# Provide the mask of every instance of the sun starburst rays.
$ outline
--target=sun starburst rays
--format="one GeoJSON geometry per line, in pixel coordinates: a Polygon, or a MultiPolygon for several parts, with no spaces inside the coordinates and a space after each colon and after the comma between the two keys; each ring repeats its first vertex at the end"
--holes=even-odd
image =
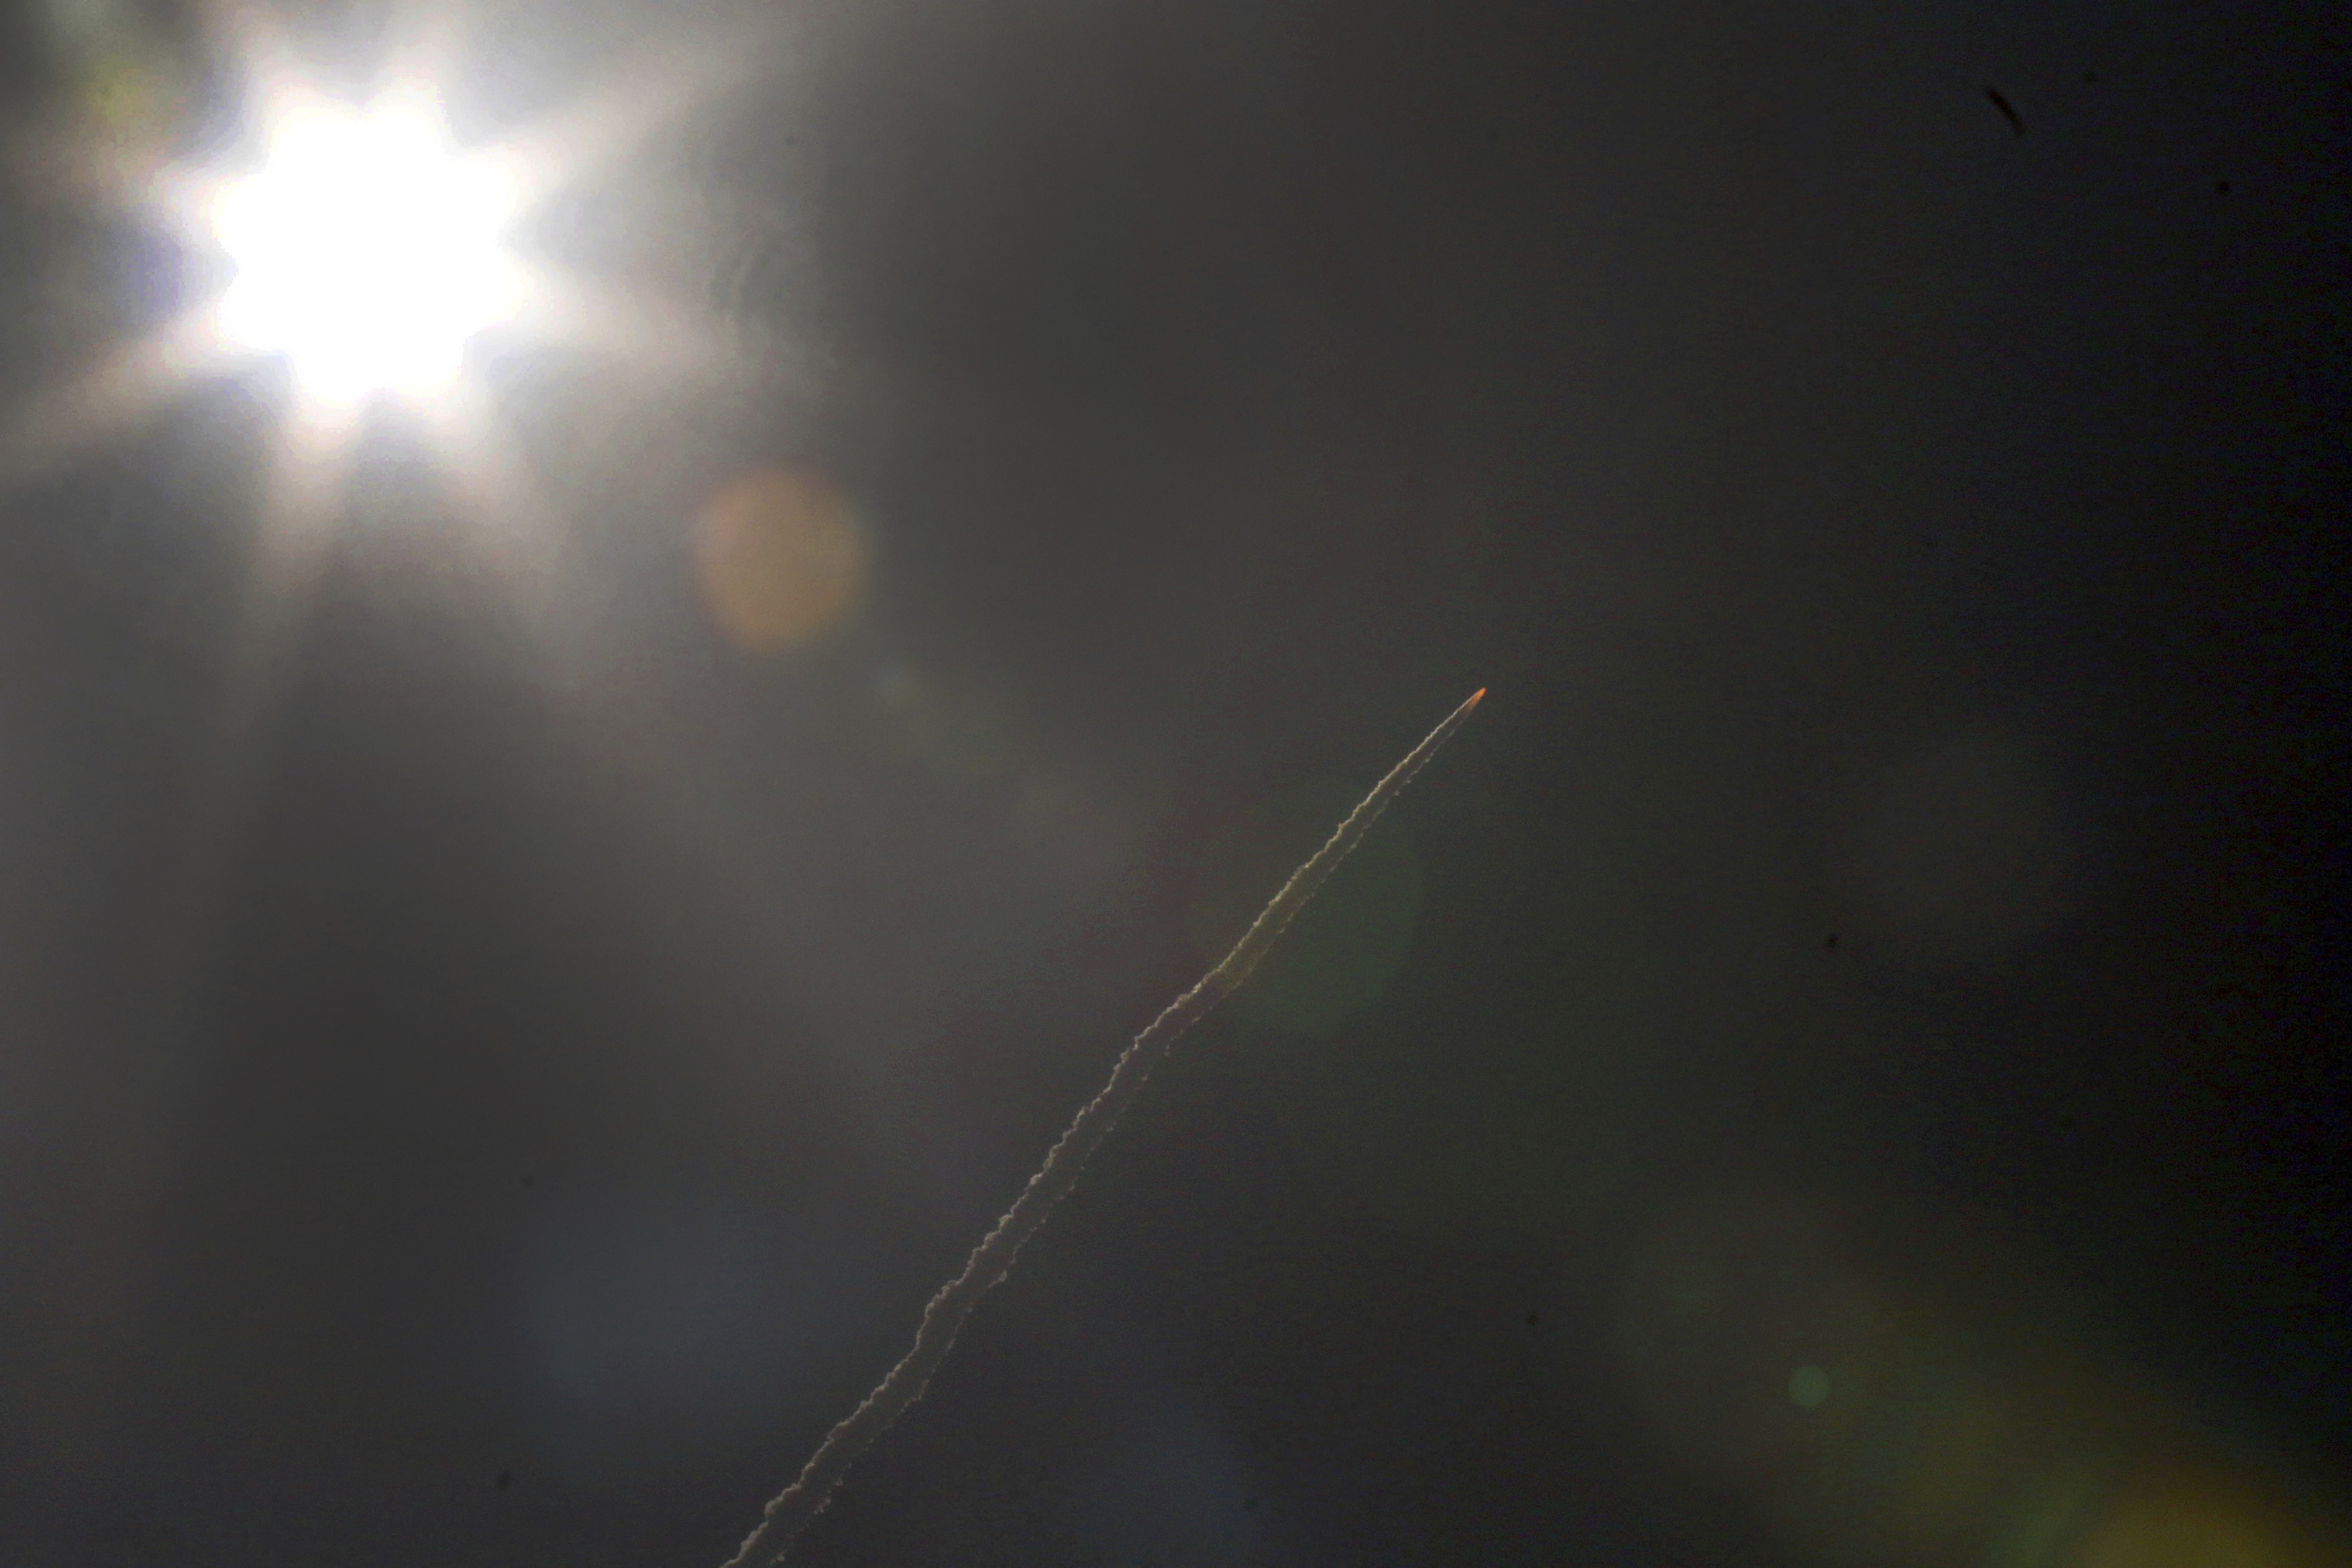
{"type": "Polygon", "coordinates": [[[236,275],[219,301],[219,328],[240,349],[289,354],[304,396],[356,403],[380,388],[414,397],[429,396],[459,373],[466,342],[511,310],[519,282],[502,250],[509,202],[496,182],[449,153],[425,104],[395,102],[374,104],[362,115],[318,110],[276,126],[265,167],[217,195],[209,224],[236,265],[236,275]]]}
{"type": "MultiPolygon", "coordinates": [[[[8,149],[16,177],[90,209],[133,213],[189,248],[222,254],[235,273],[221,291],[28,401],[0,431],[0,484],[22,482],[133,425],[168,397],[272,355],[291,362],[297,402],[383,405],[415,415],[468,378],[467,343],[486,331],[592,352],[669,375],[737,382],[755,370],[719,321],[694,309],[594,284],[520,253],[511,237],[539,207],[753,73],[761,51],[730,38],[724,47],[672,43],[614,73],[613,81],[488,144],[457,148],[434,88],[456,55],[449,14],[421,10],[388,55],[380,89],[362,106],[336,100],[304,75],[288,41],[259,7],[229,0],[206,9],[210,28],[238,68],[251,132],[241,167],[226,159],[148,169],[77,153],[69,140],[21,138],[8,149]]],[[[452,438],[446,411],[418,422],[452,438]]],[[[457,402],[479,412],[493,406],[484,389],[457,402]]]]}
{"type": "Polygon", "coordinates": [[[0,435],[0,490],[30,480],[79,456],[146,416],[185,387],[232,368],[237,358],[224,342],[211,308],[189,310],[132,342],[114,347],[70,380],[37,394],[0,435]]]}
{"type": "Polygon", "coordinates": [[[742,387],[764,370],[716,317],[591,281],[519,250],[515,235],[551,198],[617,165],[633,149],[759,70],[762,39],[738,37],[669,44],[615,70],[610,84],[481,145],[459,146],[436,92],[457,58],[453,10],[415,9],[384,56],[375,94],[356,105],[321,89],[266,10],[245,0],[219,0],[205,8],[206,29],[242,82],[246,139],[223,155],[191,163],[122,155],[68,135],[14,136],[4,150],[9,173],[26,194],[141,223],[169,235],[187,256],[217,256],[234,273],[220,289],[29,397],[0,423],[0,494],[56,473],[182,397],[278,357],[292,374],[267,456],[205,752],[193,761],[178,885],[158,908],[167,985],[194,980],[299,655],[361,443],[377,417],[394,415],[421,443],[465,527],[451,531],[459,570],[486,574],[556,677],[572,655],[554,609],[565,532],[472,343],[580,349],[684,395],[698,384],[742,387]]]}
{"type": "Polygon", "coordinates": [[[329,549],[327,520],[351,458],[357,409],[312,401],[294,405],[281,423],[269,453],[237,608],[230,619],[211,723],[191,771],[191,785],[183,800],[177,873],[162,903],[157,957],[168,985],[188,984],[207,966],[218,931],[217,910],[226,879],[246,837],[250,806],[268,763],[267,743],[275,716],[294,678],[293,654],[301,639],[329,549]]]}

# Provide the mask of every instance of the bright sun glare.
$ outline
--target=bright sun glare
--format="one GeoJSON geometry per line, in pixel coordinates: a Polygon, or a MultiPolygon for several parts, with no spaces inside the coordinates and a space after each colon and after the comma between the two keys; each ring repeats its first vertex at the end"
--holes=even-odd
{"type": "Polygon", "coordinates": [[[339,468],[367,428],[366,409],[386,395],[405,404],[471,508],[513,531],[539,509],[527,466],[507,438],[491,384],[467,363],[468,342],[494,324],[510,325],[520,343],[578,347],[668,377],[740,382],[765,373],[709,320],[640,293],[623,293],[512,251],[509,234],[539,206],[724,92],[764,75],[775,42],[765,22],[668,37],[627,62],[604,84],[477,145],[455,146],[437,89],[460,41],[432,0],[397,26],[374,73],[380,91],[358,105],[322,93],[267,9],[234,0],[217,8],[221,46],[242,81],[242,118],[258,135],[251,158],[149,163],[62,136],[51,143],[0,137],[0,167],[16,157],[77,188],[94,209],[138,213],[194,250],[224,256],[231,275],[222,290],[44,387],[0,424],[0,491],[130,427],[174,395],[238,374],[257,358],[281,358],[294,373],[264,504],[322,512],[335,504],[339,468]]]}
{"type": "Polygon", "coordinates": [[[380,398],[404,403],[424,455],[472,522],[473,563],[499,574],[541,628],[560,522],[511,433],[498,387],[467,361],[468,342],[492,324],[509,324],[520,349],[571,348],[620,362],[658,395],[754,384],[768,370],[707,317],[523,258],[508,247],[509,232],[541,206],[730,90],[765,76],[780,42],[770,19],[672,29],[587,91],[514,123],[485,145],[454,146],[437,89],[463,41],[443,0],[389,0],[394,20],[374,75],[381,89],[362,107],[323,94],[269,5],[225,0],[197,7],[239,87],[239,120],[255,136],[232,154],[171,161],[71,126],[52,135],[0,129],[0,177],[23,167],[101,214],[130,215],[194,254],[226,257],[226,285],[143,331],[110,343],[0,416],[0,498],[138,426],[174,398],[241,377],[257,358],[286,361],[294,381],[261,456],[245,578],[226,637],[212,742],[194,788],[180,924],[193,951],[255,783],[256,744],[278,701],[346,482],[380,398]]]}
{"type": "Polygon", "coordinates": [[[248,352],[285,353],[306,394],[333,403],[352,403],[380,390],[420,396],[442,389],[455,378],[467,339],[513,309],[520,287],[502,232],[516,213],[513,194],[482,162],[467,160],[451,147],[434,104],[414,97],[382,100],[360,111],[321,106],[287,116],[273,130],[262,166],[219,192],[209,216],[214,232],[237,270],[219,304],[218,328],[226,343],[248,352]]]}

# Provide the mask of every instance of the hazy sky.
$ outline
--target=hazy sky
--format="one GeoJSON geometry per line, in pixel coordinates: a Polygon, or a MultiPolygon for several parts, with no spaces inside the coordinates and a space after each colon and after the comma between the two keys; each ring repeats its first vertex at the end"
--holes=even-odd
{"type": "MultiPolygon", "coordinates": [[[[235,160],[247,100],[224,12],[32,0],[5,13],[0,259],[0,1562],[17,1568],[716,1564],[874,1378],[1113,1059],[1373,779],[1474,689],[1492,694],[1248,990],[1185,1044],[911,1412],[804,1539],[806,1562],[870,1565],[1991,1563],[1996,1568],[2300,1568],[2352,1496],[2352,1046],[2347,1046],[2347,309],[2352,309],[2352,28],[2335,6],[1242,5],[1222,0],[865,0],[719,16],[624,0],[480,5],[460,17],[439,86],[461,141],[612,122],[660,54],[711,85],[530,214],[516,247],[625,303],[619,343],[493,328],[469,349],[467,424],[377,408],[334,484],[285,488],[289,378],[266,359],[63,443],[39,423],[91,365],[222,288],[223,258],[52,177],[235,160]]],[[[404,13],[359,5],[283,13],[304,71],[352,91],[404,13]]]]}

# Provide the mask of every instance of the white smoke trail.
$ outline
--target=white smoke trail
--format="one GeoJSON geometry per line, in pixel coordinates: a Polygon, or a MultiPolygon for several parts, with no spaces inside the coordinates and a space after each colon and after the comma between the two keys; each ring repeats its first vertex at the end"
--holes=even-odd
{"type": "Polygon", "coordinates": [[[1079,1111],[1013,1204],[971,1254],[962,1270],[932,1298],[924,1313],[912,1348],[850,1415],[831,1430],[793,1483],[767,1505],[761,1521],[723,1568],[746,1568],[780,1563],[796,1538],[823,1509],[848,1468],[919,1397],[981,1298],[1007,1275],[1020,1249],[1074,1186],[1085,1163],[1137,1096],[1150,1072],[1183,1033],[1248,977],[1297,913],[1406,785],[1464,722],[1486,693],[1475,692],[1402,760],[1345,818],[1324,846],[1289,879],[1222,961],[1130,1041],[1103,1089],[1079,1111]]]}

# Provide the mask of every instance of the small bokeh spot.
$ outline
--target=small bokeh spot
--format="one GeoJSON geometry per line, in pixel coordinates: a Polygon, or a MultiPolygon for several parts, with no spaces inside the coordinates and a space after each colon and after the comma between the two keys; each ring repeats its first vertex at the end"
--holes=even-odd
{"type": "Polygon", "coordinates": [[[868,568],[865,543],[845,498],[824,475],[803,469],[769,468],[740,477],[722,489],[705,508],[698,524],[696,563],[703,602],[716,629],[736,648],[748,653],[773,653],[805,644],[838,625],[854,610],[863,595],[868,568]]]}
{"type": "Polygon", "coordinates": [[[1831,1380],[1826,1371],[1818,1365],[1807,1364],[1797,1367],[1790,1375],[1789,1391],[1791,1401],[1801,1408],[1810,1410],[1818,1408],[1827,1401],[1831,1391],[1831,1380]]]}

